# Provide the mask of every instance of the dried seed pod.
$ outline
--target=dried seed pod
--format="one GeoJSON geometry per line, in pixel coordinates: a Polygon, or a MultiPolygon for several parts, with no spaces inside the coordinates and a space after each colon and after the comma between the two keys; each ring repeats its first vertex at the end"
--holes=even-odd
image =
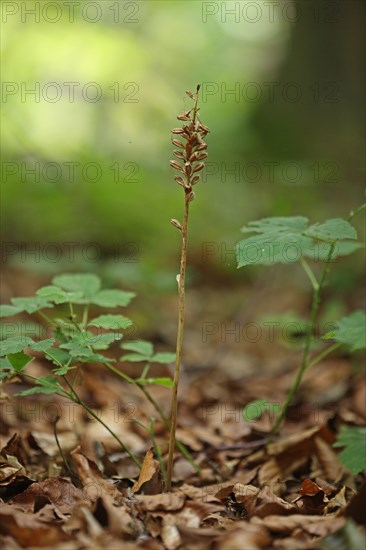
{"type": "Polygon", "coordinates": [[[188,197],[188,202],[192,202],[194,200],[196,195],[195,194],[193,191],[191,191],[188,197]]]}
{"type": "Polygon", "coordinates": [[[196,148],[196,151],[200,151],[205,149],[207,148],[207,144],[204,142],[200,143],[196,148]]]}
{"type": "Polygon", "coordinates": [[[186,158],[182,152],[175,150],[174,149],[173,154],[174,156],[180,159],[185,160],[185,158],[186,158]]]}
{"type": "Polygon", "coordinates": [[[179,115],[178,114],[177,119],[182,121],[186,121],[190,120],[189,116],[182,114],[184,115],[179,115]]]}
{"type": "Polygon", "coordinates": [[[194,96],[192,92],[190,91],[186,91],[186,94],[192,99],[194,99],[194,96]]]}
{"type": "Polygon", "coordinates": [[[208,153],[206,152],[197,152],[194,154],[198,155],[196,157],[197,160],[201,160],[205,159],[208,155],[208,153]]]}
{"type": "Polygon", "coordinates": [[[171,219],[171,224],[175,227],[181,231],[182,231],[182,226],[178,220],[176,219],[171,219]]]}
{"type": "Polygon", "coordinates": [[[182,171],[180,172],[184,172],[184,170],[182,166],[176,161],[175,160],[171,160],[170,162],[170,166],[177,170],[182,171]]]}
{"type": "Polygon", "coordinates": [[[174,134],[183,134],[184,132],[184,128],[175,128],[170,131],[174,134]]]}
{"type": "Polygon", "coordinates": [[[191,173],[194,173],[200,171],[204,168],[204,163],[201,162],[199,163],[193,168],[193,172],[191,173]]]}
{"type": "Polygon", "coordinates": [[[188,185],[186,180],[180,176],[175,176],[175,178],[174,178],[177,183],[183,187],[187,187],[187,185],[188,185]]]}
{"type": "Polygon", "coordinates": [[[173,139],[172,142],[175,146],[182,148],[185,148],[185,146],[182,142],[177,139],[173,139]]]}
{"type": "Polygon", "coordinates": [[[201,176],[197,175],[193,177],[191,181],[191,184],[192,186],[196,184],[200,181],[200,177],[201,176]]]}

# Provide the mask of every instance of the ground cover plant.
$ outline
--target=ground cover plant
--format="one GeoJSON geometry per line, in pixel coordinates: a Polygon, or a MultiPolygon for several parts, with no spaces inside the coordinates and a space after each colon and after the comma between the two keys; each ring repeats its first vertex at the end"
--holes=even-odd
{"type": "MultiPolygon", "coordinates": [[[[359,309],[334,321],[333,328],[321,334],[320,346],[314,335],[330,270],[342,257],[362,250],[352,219],[364,210],[364,204],[345,219],[338,218],[310,224],[304,216],[266,218],[248,223],[241,231],[252,234],[236,244],[237,266],[266,265],[300,263],[312,289],[310,316],[299,339],[303,342],[302,356],[293,357],[290,372],[263,373],[259,370],[232,378],[231,361],[194,376],[182,372],[182,357],[189,356],[189,345],[183,347],[183,333],[193,336],[198,328],[185,318],[189,212],[207,155],[205,138],[209,130],[199,119],[199,87],[186,93],[194,106],[177,117],[184,125],[173,130],[175,182],[184,189],[184,221],[170,220],[181,236],[180,270],[178,276],[178,324],[175,354],[164,344],[164,351],[157,351],[164,339],[134,339],[127,336],[134,323],[125,312],[136,295],[131,291],[103,288],[101,279],[92,273],[69,273],[55,276],[49,285],[41,286],[33,296],[11,298],[11,303],[0,307],[5,337],[1,342],[1,379],[6,382],[3,393],[5,442],[0,453],[0,494],[1,544],[12,549],[47,547],[70,550],[86,548],[214,549],[361,549],[364,539],[362,505],[366,490],[364,384],[360,371],[350,365],[350,354],[365,349],[366,315],[359,309]],[[42,337],[27,335],[20,320],[29,315],[43,322],[42,337]],[[123,417],[110,413],[110,401],[124,402],[131,398],[139,405],[123,417]],[[58,414],[65,402],[76,406],[76,421],[58,414]],[[294,425],[290,423],[289,410],[294,401],[302,411],[294,425]],[[56,405],[56,415],[38,414],[38,407],[56,405]],[[327,362],[334,352],[334,373],[327,362]],[[317,419],[311,415],[318,402],[317,419]],[[7,407],[13,402],[25,407],[7,407]],[[168,369],[175,364],[173,377],[168,369]]],[[[224,312],[228,295],[214,296],[224,312]]],[[[219,358],[221,341],[213,353],[219,358]]],[[[266,348],[266,359],[273,352],[266,348]]]]}

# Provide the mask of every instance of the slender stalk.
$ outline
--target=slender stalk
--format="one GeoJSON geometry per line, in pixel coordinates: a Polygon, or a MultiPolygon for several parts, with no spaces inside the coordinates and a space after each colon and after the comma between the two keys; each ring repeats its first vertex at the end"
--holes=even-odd
{"type": "Polygon", "coordinates": [[[176,358],[174,378],[172,392],[172,397],[171,416],[168,460],[167,467],[167,480],[166,489],[169,493],[171,489],[171,483],[175,445],[175,438],[177,422],[178,388],[180,376],[180,372],[182,348],[184,327],[185,305],[185,277],[187,253],[188,222],[189,214],[189,198],[187,192],[185,195],[185,204],[184,219],[182,229],[182,246],[181,253],[180,272],[178,282],[179,304],[177,341],[176,348],[176,358]]]}
{"type": "MultiPolygon", "coordinates": [[[[334,252],[335,244],[332,243],[321,273],[319,281],[314,281],[313,288],[313,295],[311,315],[306,335],[302,360],[301,365],[296,375],[294,382],[289,391],[285,402],[271,432],[271,435],[276,434],[286,415],[288,409],[300,385],[306,371],[311,364],[309,361],[309,355],[319,307],[320,299],[320,293],[323,287],[328,270],[330,261],[334,252]]],[[[305,269],[307,275],[311,278],[307,269],[305,269]]]]}
{"type": "Polygon", "coordinates": [[[181,141],[173,139],[172,143],[182,150],[176,150],[172,152],[176,158],[181,159],[180,163],[175,160],[170,161],[170,165],[181,174],[175,177],[175,181],[184,188],[185,200],[183,224],[172,218],[171,223],[181,231],[182,241],[181,249],[180,272],[177,279],[179,300],[178,311],[178,325],[176,347],[176,359],[171,402],[171,412],[166,490],[171,491],[171,485],[176,437],[178,398],[178,388],[179,384],[183,338],[185,309],[185,279],[187,255],[188,223],[190,202],[196,197],[192,187],[199,182],[200,176],[196,175],[205,167],[203,161],[207,156],[206,150],[207,144],[202,140],[210,130],[200,121],[198,114],[198,97],[200,86],[198,84],[195,95],[191,92],[186,92],[189,97],[194,100],[194,108],[178,116],[178,120],[189,121],[188,125],[184,123],[182,128],[176,128],[171,132],[186,140],[185,146],[181,141]]]}
{"type": "Polygon", "coordinates": [[[326,357],[331,353],[340,347],[342,344],[337,342],[332,345],[320,353],[311,360],[308,365],[308,368],[310,368],[322,360],[326,357]]]}
{"type": "MultiPolygon", "coordinates": [[[[124,380],[137,386],[142,392],[158,413],[165,425],[170,432],[170,425],[169,421],[167,417],[160,406],[147,389],[144,385],[138,383],[135,379],[131,378],[120,371],[114,367],[109,363],[104,363],[105,366],[112,372],[124,380]]],[[[179,449],[189,462],[190,462],[198,473],[201,469],[187,449],[183,443],[176,439],[176,444],[179,449]]]]}
{"type": "Polygon", "coordinates": [[[141,469],[141,463],[133,454],[128,448],[106,423],[83,401],[67,379],[66,376],[63,376],[64,381],[69,387],[72,392],[71,400],[79,404],[97,421],[106,429],[119,444],[121,447],[127,454],[135,463],[141,469]]]}

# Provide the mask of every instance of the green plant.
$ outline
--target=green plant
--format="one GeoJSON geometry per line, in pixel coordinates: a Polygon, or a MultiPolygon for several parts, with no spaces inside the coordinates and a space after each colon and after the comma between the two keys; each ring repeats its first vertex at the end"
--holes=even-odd
{"type": "Polygon", "coordinates": [[[342,464],[351,471],[352,474],[357,474],[366,469],[366,427],[357,427],[342,425],[338,434],[337,439],[333,446],[336,447],[344,447],[339,456],[339,457],[342,464]]]}
{"type": "MultiPolygon", "coordinates": [[[[284,404],[281,408],[273,427],[272,434],[276,434],[286,415],[288,408],[297,392],[306,371],[343,344],[348,345],[351,350],[362,349],[365,345],[365,332],[366,318],[364,312],[358,311],[338,322],[337,327],[333,332],[323,335],[324,342],[331,339],[336,341],[310,360],[315,327],[317,321],[321,295],[331,263],[335,258],[347,255],[361,248],[362,244],[356,242],[357,234],[355,229],[350,222],[353,217],[366,206],[362,205],[359,209],[351,213],[348,220],[338,218],[329,220],[309,226],[307,219],[300,216],[267,218],[252,222],[242,228],[242,232],[256,234],[237,243],[236,248],[238,267],[250,265],[272,265],[278,263],[287,264],[299,261],[310,281],[313,290],[311,314],[305,332],[305,339],[302,360],[294,381],[289,391],[284,404]],[[308,260],[322,264],[319,274],[315,273],[308,260]],[[254,249],[256,257],[251,256],[254,249]]],[[[267,401],[263,400],[250,403],[244,408],[243,415],[245,419],[249,418],[253,419],[253,405],[257,406],[258,416],[262,413],[265,407],[256,405],[267,401]]]]}
{"type": "Polygon", "coordinates": [[[207,144],[203,141],[210,129],[200,121],[198,113],[198,95],[200,87],[198,84],[195,95],[189,91],[185,92],[194,102],[193,108],[178,116],[178,120],[188,122],[181,127],[173,129],[172,133],[185,140],[185,143],[176,138],[171,141],[179,149],[173,150],[173,155],[182,162],[171,160],[170,165],[182,174],[175,177],[175,181],[184,189],[184,216],[182,225],[176,218],[171,220],[172,225],[180,231],[182,239],[181,249],[180,272],[177,277],[179,301],[178,312],[178,324],[176,348],[176,358],[172,397],[170,431],[166,489],[170,492],[175,447],[176,441],[175,435],[177,422],[178,394],[184,325],[185,305],[185,277],[186,269],[189,207],[195,196],[193,186],[199,182],[200,178],[198,174],[204,167],[203,161],[207,156],[207,144]]]}
{"type": "MultiPolygon", "coordinates": [[[[152,363],[163,363],[168,364],[174,362],[175,354],[169,353],[154,353],[153,345],[146,341],[130,341],[122,344],[122,348],[133,352],[122,357],[123,361],[135,361],[147,363],[141,375],[135,378],[130,377],[117,368],[115,360],[103,354],[113,343],[122,339],[122,332],[132,326],[132,320],[120,314],[106,314],[90,317],[90,307],[107,308],[126,307],[136,294],[116,289],[101,289],[101,280],[94,274],[65,274],[54,277],[51,285],[40,288],[33,297],[12,298],[12,304],[0,306],[0,317],[10,317],[22,313],[40,316],[47,324],[52,333],[52,337],[37,341],[19,331],[18,335],[0,341],[1,379],[10,379],[20,375],[32,381],[34,386],[16,394],[23,397],[36,394],[55,394],[66,398],[82,407],[112,435],[134,462],[140,466],[140,462],[113,431],[80,397],[77,387],[81,378],[83,366],[88,363],[99,363],[122,379],[139,387],[146,397],[153,405],[169,429],[169,424],[164,413],[159,405],[150,394],[147,387],[151,385],[159,385],[172,388],[172,378],[146,378],[152,363]],[[32,352],[41,352],[51,368],[52,373],[43,377],[32,376],[26,369],[33,358],[32,352]]],[[[192,460],[187,450],[180,444],[183,452],[192,460]]]]}

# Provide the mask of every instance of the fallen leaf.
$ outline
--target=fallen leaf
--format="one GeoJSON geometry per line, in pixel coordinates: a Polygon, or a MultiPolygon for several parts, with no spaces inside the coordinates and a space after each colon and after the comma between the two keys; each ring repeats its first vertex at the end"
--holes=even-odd
{"type": "Polygon", "coordinates": [[[138,480],[134,484],[132,488],[132,492],[136,493],[142,490],[146,494],[157,494],[161,492],[162,486],[159,469],[159,465],[158,461],[154,459],[153,450],[149,449],[146,454],[143,462],[138,480]]]}

